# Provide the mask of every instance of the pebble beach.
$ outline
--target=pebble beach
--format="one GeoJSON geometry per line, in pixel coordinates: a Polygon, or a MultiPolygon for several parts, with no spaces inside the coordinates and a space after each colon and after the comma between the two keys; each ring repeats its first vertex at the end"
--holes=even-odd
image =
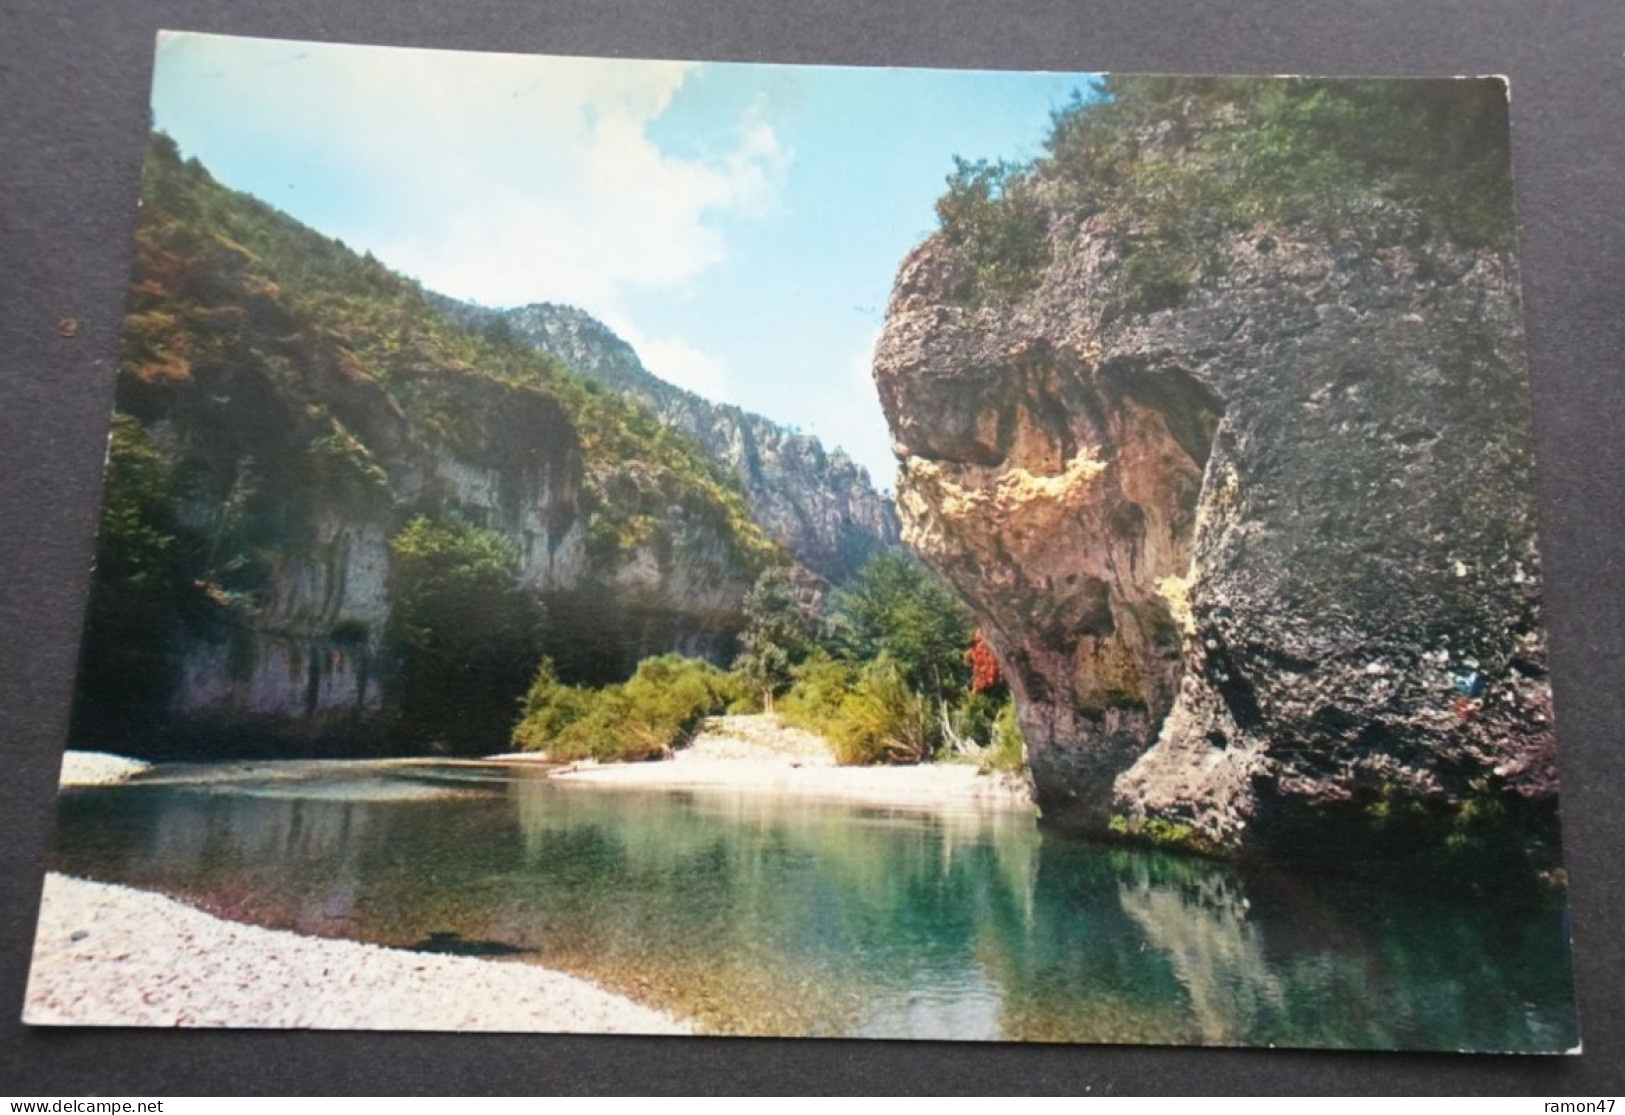
{"type": "Polygon", "coordinates": [[[690,1032],[687,1024],[580,979],[531,964],[419,953],[348,941],[313,938],[226,921],[160,895],[53,874],[47,875],[23,1021],[35,1025],[125,1025],[205,1027],[567,1032],[677,1034],[690,1032]]]}

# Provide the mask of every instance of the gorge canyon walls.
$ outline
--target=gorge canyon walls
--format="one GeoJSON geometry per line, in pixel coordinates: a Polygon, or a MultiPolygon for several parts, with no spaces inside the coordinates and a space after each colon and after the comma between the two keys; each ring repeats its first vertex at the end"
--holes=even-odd
{"type": "MultiPolygon", "coordinates": [[[[955,587],[985,628],[1014,691],[1039,804],[1050,824],[1087,833],[1136,837],[1207,852],[1339,855],[1370,846],[1474,843],[1503,821],[1519,826],[1524,846],[1548,839],[1556,792],[1520,303],[1508,244],[1475,243],[1421,201],[1358,178],[1365,153],[1352,154],[1334,220],[1257,200],[1227,216],[1207,199],[1205,235],[1179,241],[1167,203],[1138,203],[1123,181],[1184,190],[1187,198],[1296,185],[1235,164],[1269,122],[1267,103],[1212,84],[1120,78],[1105,107],[1059,118],[1049,158],[1001,181],[985,167],[960,177],[943,225],[902,264],[874,372],[902,466],[899,497],[905,540],[955,587]],[[1027,270],[1013,282],[990,262],[988,243],[1001,243],[1027,270]]],[[[1417,119],[1504,135],[1504,90],[1465,82],[1417,119]]],[[[1510,193],[1491,196],[1510,229],[1510,193]]],[[[1365,95],[1327,82],[1327,97],[1365,95]]],[[[1505,150],[1462,154],[1495,161],[1505,150]]]]}

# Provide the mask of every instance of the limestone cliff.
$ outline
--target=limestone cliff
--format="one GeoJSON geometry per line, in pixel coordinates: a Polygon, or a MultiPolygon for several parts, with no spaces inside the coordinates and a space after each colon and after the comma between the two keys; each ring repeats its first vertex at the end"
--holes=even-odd
{"type": "Polygon", "coordinates": [[[797,434],[763,417],[731,405],[715,403],[665,382],[648,371],[630,345],[588,314],[569,306],[536,304],[505,311],[494,311],[442,299],[439,304],[454,316],[482,328],[500,327],[619,393],[650,406],[665,424],[694,438],[738,477],[753,518],[801,564],[834,583],[845,582],[876,554],[899,546],[899,527],[894,506],[875,491],[867,472],[838,449],[828,451],[814,436],[797,434]]]}
{"type": "Polygon", "coordinates": [[[1235,83],[1118,79],[1100,100],[1059,118],[1049,158],[1019,172],[967,166],[941,209],[945,225],[901,266],[874,376],[901,458],[904,538],[958,590],[983,624],[1015,693],[1038,798],[1048,821],[1073,829],[1170,841],[1201,850],[1332,857],[1492,841],[1498,828],[1548,862],[1556,789],[1518,287],[1511,260],[1503,88],[1496,82],[1429,83],[1400,100],[1377,83],[1235,83]],[[1496,237],[1452,219],[1474,203],[1501,217],[1496,237]],[[1457,172],[1458,199],[1414,185],[1457,172]],[[1308,193],[1329,164],[1342,194],[1308,193]],[[1343,129],[1300,130],[1309,113],[1325,113],[1343,129]],[[1257,150],[1285,163],[1246,161],[1257,150]]]}
{"type": "Polygon", "coordinates": [[[73,743],[142,754],[331,753],[412,749],[500,750],[540,654],[550,654],[568,679],[599,682],[626,676],[641,657],[674,649],[726,662],[733,654],[745,594],[763,567],[783,558],[749,518],[739,488],[690,440],[666,434],[648,409],[602,393],[548,356],[482,337],[437,313],[417,286],[250,197],[224,189],[160,135],[149,151],[117,389],[117,410],[74,723],[73,743]]]}

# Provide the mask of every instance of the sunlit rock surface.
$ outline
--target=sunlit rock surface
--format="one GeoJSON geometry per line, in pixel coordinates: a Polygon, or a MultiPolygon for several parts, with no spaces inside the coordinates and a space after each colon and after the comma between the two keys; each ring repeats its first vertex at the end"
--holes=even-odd
{"type": "Polygon", "coordinates": [[[1354,827],[1371,836],[1402,815],[1443,831],[1469,817],[1550,815],[1556,791],[1519,302],[1515,277],[1500,254],[1457,247],[1393,206],[1363,236],[1337,240],[1263,227],[1216,241],[1213,273],[1166,308],[1133,311],[1122,263],[1143,230],[1129,212],[1050,216],[1049,264],[1030,292],[1012,300],[967,298],[971,278],[939,233],[902,264],[874,373],[902,466],[899,497],[906,541],[949,580],[977,614],[1014,689],[1039,801],[1049,822],[1093,833],[1137,834],[1213,851],[1322,845],[1329,855],[1354,827]]]}

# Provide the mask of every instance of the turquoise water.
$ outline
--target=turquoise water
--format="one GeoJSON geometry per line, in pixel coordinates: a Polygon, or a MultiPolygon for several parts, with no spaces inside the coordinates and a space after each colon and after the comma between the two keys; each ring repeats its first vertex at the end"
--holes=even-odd
{"type": "Polygon", "coordinates": [[[346,763],[165,769],[152,781],[65,793],[52,867],[72,874],[160,891],[228,918],[312,934],[561,967],[694,1019],[712,1033],[1551,1051],[1576,1044],[1566,930],[1560,907],[1497,908],[1471,898],[1321,881],[1041,836],[1030,819],[1009,814],[916,812],[717,792],[636,791],[563,784],[510,768],[346,763]]]}

